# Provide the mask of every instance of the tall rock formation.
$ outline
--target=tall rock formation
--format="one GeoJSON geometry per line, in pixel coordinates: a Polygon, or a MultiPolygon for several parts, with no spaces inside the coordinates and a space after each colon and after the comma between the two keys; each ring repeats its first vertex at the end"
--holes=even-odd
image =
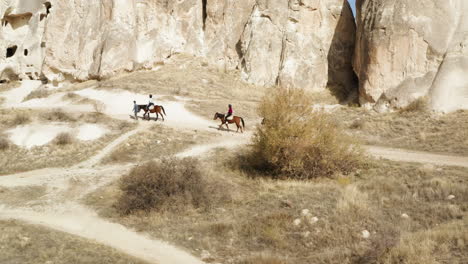
{"type": "Polygon", "coordinates": [[[393,107],[400,108],[423,96],[429,97],[434,110],[450,111],[462,108],[468,108],[468,61],[467,53],[468,23],[468,4],[466,0],[452,0],[448,1],[430,0],[357,0],[357,38],[354,62],[354,67],[360,83],[360,97],[363,104],[376,104],[378,109],[383,110],[393,107]]]}
{"type": "Polygon", "coordinates": [[[73,0],[2,0],[0,4],[0,13],[3,17],[3,24],[0,30],[0,48],[4,51],[0,58],[0,79],[23,78],[44,78],[61,81],[66,79],[85,80],[92,78],[106,78],[123,71],[130,71],[142,68],[152,68],[154,64],[165,59],[175,53],[181,52],[206,57],[212,62],[226,69],[240,69],[242,78],[251,83],[269,86],[277,84],[314,90],[322,90],[328,85],[340,91],[347,91],[356,86],[351,64],[355,35],[355,23],[347,0],[283,0],[73,0]],[[19,52],[12,52],[15,47],[19,52]]]}

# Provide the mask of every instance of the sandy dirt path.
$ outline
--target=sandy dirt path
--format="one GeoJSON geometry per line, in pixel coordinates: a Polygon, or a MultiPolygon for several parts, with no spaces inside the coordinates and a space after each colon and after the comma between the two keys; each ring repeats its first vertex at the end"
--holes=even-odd
{"type": "Polygon", "coordinates": [[[464,167],[468,168],[468,157],[457,156],[443,155],[402,149],[374,146],[365,146],[368,153],[374,157],[386,159],[394,161],[405,162],[409,162],[429,164],[437,165],[442,166],[453,166],[464,167]]]}

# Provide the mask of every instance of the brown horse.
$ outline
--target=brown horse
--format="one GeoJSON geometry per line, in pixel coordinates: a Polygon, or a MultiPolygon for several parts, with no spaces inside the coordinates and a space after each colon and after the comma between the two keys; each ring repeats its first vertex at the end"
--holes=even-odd
{"type": "Polygon", "coordinates": [[[229,132],[229,128],[228,124],[232,124],[235,123],[237,127],[237,133],[239,130],[240,129],[242,133],[244,132],[245,128],[245,123],[243,118],[242,117],[234,116],[233,117],[231,120],[226,120],[225,115],[217,112],[214,116],[214,120],[216,120],[219,118],[221,121],[221,125],[218,127],[221,128],[225,124],[229,132]],[[242,122],[242,126],[241,124],[242,122]]]}
{"type": "Polygon", "coordinates": [[[143,116],[144,119],[146,115],[148,116],[148,120],[150,120],[150,113],[155,113],[157,117],[156,118],[156,122],[159,118],[159,115],[161,115],[163,121],[165,120],[164,117],[164,115],[168,116],[167,115],[163,106],[161,105],[154,105],[153,109],[148,109],[148,106],[146,105],[139,105],[139,109],[145,111],[145,112],[143,116]]]}

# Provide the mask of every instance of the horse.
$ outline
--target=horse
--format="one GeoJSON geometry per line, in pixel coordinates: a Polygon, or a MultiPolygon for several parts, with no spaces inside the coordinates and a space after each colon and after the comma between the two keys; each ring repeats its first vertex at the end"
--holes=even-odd
{"type": "Polygon", "coordinates": [[[147,114],[148,116],[148,120],[150,120],[150,113],[156,113],[157,117],[156,118],[156,122],[159,118],[159,113],[161,116],[163,121],[165,120],[164,117],[164,115],[168,116],[167,115],[163,106],[161,105],[154,105],[153,109],[148,109],[148,106],[146,105],[138,105],[139,111],[142,110],[146,111],[145,112],[143,116],[144,119],[147,114]]]}
{"type": "Polygon", "coordinates": [[[225,115],[217,112],[214,116],[214,119],[212,120],[216,120],[219,118],[221,121],[221,125],[219,126],[220,130],[222,126],[225,124],[229,132],[229,128],[228,124],[232,124],[235,123],[237,127],[237,133],[239,130],[240,129],[242,133],[244,132],[245,128],[245,123],[243,118],[238,116],[232,116],[234,117],[230,120],[226,120],[225,115]],[[242,122],[242,126],[241,124],[242,122]]]}

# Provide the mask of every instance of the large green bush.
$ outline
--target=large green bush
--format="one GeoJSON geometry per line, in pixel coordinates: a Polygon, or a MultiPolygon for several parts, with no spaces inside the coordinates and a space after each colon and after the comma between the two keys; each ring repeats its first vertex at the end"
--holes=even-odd
{"type": "Polygon", "coordinates": [[[313,110],[313,101],[310,95],[303,90],[297,89],[286,89],[280,88],[265,96],[259,107],[259,114],[264,117],[263,125],[257,128],[253,141],[253,147],[250,159],[256,169],[271,173],[276,177],[283,177],[301,179],[309,179],[322,176],[329,177],[336,173],[347,174],[354,171],[362,164],[363,156],[359,147],[334,121],[329,114],[319,110],[313,110]]]}

